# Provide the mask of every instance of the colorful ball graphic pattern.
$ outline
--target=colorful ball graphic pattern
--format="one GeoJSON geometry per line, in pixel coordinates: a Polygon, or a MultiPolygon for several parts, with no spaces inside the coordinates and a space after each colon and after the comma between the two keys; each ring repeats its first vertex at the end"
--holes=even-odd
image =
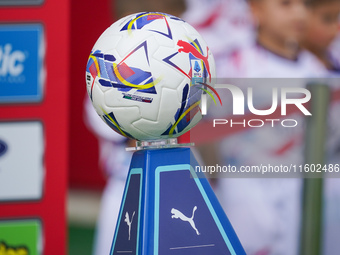
{"type": "Polygon", "coordinates": [[[87,62],[86,75],[87,92],[97,113],[107,125],[120,134],[138,140],[152,140],[178,137],[197,124],[202,117],[201,108],[201,102],[202,94],[207,93],[211,96],[212,80],[215,74],[215,66],[213,56],[205,42],[194,28],[184,21],[177,17],[162,13],[138,13],[123,18],[111,25],[99,38],[94,46],[87,62]]]}

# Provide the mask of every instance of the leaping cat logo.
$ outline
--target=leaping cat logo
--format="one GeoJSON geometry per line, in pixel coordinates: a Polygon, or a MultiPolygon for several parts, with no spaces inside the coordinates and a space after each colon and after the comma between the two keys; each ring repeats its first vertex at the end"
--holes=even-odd
{"type": "Polygon", "coordinates": [[[191,218],[189,218],[183,214],[183,213],[178,210],[174,208],[171,209],[172,216],[170,217],[173,218],[178,219],[178,218],[189,223],[194,230],[195,230],[197,235],[201,235],[200,234],[195,225],[194,218],[194,214],[197,209],[197,207],[196,205],[193,209],[192,215],[191,218]]]}
{"type": "Polygon", "coordinates": [[[128,240],[130,240],[131,228],[132,223],[135,213],[135,211],[134,211],[131,218],[131,222],[130,220],[128,212],[126,212],[125,216],[125,220],[123,220],[127,223],[129,230],[129,236],[128,240]]]}

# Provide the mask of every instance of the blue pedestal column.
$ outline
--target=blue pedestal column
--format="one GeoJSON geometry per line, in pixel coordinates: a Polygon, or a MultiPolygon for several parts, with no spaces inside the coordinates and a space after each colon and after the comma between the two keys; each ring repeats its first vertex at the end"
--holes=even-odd
{"type": "Polygon", "coordinates": [[[110,254],[115,255],[129,254],[138,255],[211,255],[245,254],[243,249],[228,219],[218,201],[207,180],[194,171],[198,164],[189,148],[171,148],[169,149],[157,149],[137,151],[133,156],[124,193],[119,216],[110,254]]]}

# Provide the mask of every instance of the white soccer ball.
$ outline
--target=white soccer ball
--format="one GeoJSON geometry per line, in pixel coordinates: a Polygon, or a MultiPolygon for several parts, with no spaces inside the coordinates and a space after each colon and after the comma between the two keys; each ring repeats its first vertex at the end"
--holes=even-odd
{"type": "Polygon", "coordinates": [[[215,75],[215,66],[213,56],[205,42],[196,30],[189,24],[177,17],[162,13],[148,12],[130,15],[119,20],[106,29],[95,44],[87,62],[86,73],[87,92],[97,113],[113,130],[125,136],[139,140],[152,140],[178,137],[197,124],[202,117],[201,107],[202,93],[212,95],[212,79],[215,75]]]}

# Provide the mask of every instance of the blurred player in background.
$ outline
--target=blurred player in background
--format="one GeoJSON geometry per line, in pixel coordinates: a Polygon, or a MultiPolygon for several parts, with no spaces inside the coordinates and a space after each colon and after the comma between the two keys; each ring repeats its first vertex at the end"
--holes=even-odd
{"type": "Polygon", "coordinates": [[[216,64],[219,71],[218,78],[224,77],[233,78],[294,78],[311,77],[311,74],[318,78],[323,72],[322,67],[315,57],[307,51],[301,50],[300,45],[307,22],[307,9],[304,1],[286,0],[277,1],[255,0],[249,0],[249,2],[254,23],[256,34],[251,43],[247,46],[216,58],[216,64]]]}
{"type": "Polygon", "coordinates": [[[340,111],[340,100],[337,96],[337,94],[340,89],[340,85],[339,81],[340,75],[340,57],[330,50],[339,33],[340,21],[339,19],[340,15],[340,0],[310,0],[309,2],[308,21],[302,45],[308,50],[316,56],[327,72],[324,77],[329,78],[338,78],[336,79],[329,79],[329,84],[331,87],[333,96],[335,93],[335,97],[330,106],[329,124],[330,132],[330,137],[333,138],[330,142],[329,148],[332,148],[328,154],[328,160],[332,160],[336,159],[340,162],[340,143],[339,139],[340,135],[340,125],[338,115],[340,111]]]}
{"type": "Polygon", "coordinates": [[[207,43],[215,58],[219,55],[227,53],[243,46],[247,45],[253,41],[254,34],[253,31],[253,23],[251,17],[249,8],[245,0],[187,0],[188,6],[187,10],[183,15],[183,19],[195,27],[207,43]]]}
{"type": "Polygon", "coordinates": [[[306,31],[304,35],[303,46],[317,57],[327,69],[333,72],[338,72],[340,75],[340,62],[330,51],[330,47],[336,38],[338,34],[340,25],[339,23],[340,7],[340,0],[311,0],[308,2],[309,8],[308,15],[308,19],[306,31]]]}
{"type": "MultiPolygon", "coordinates": [[[[249,86],[254,87],[255,94],[253,98],[254,104],[259,109],[268,109],[271,105],[271,86],[276,87],[284,86],[304,87],[308,81],[302,78],[319,77],[325,75],[325,69],[318,59],[306,50],[302,50],[300,45],[307,23],[308,10],[304,0],[248,0],[254,21],[256,35],[252,43],[231,53],[217,57],[217,78],[258,78],[246,80],[244,90],[249,86]],[[295,78],[279,83],[280,79],[272,80],[272,85],[267,78],[295,78]]],[[[301,206],[302,180],[297,178],[274,178],[270,179],[262,178],[242,178],[238,179],[220,178],[218,182],[217,192],[221,203],[234,227],[248,255],[277,254],[294,255],[298,254],[301,206]]],[[[299,125],[294,128],[287,128],[277,125],[266,124],[260,128],[249,128],[227,138],[220,143],[220,152],[222,165],[233,164],[239,169],[241,165],[252,166],[258,166],[262,164],[282,165],[303,163],[303,115],[297,113],[288,117],[298,120],[299,125]]]]}
{"type": "MultiPolygon", "coordinates": [[[[100,164],[107,177],[107,183],[102,195],[100,212],[97,224],[93,252],[94,255],[106,255],[110,253],[111,246],[124,190],[126,179],[131,161],[132,153],[126,152],[125,148],[135,146],[135,141],[125,138],[109,128],[100,118],[94,109],[88,97],[86,95],[85,104],[85,122],[90,130],[97,136],[99,144],[99,154],[100,164]]],[[[154,11],[168,13],[179,17],[185,10],[186,6],[184,0],[114,0],[112,4],[115,13],[114,17],[121,18],[130,14],[145,11],[154,11]]]]}

